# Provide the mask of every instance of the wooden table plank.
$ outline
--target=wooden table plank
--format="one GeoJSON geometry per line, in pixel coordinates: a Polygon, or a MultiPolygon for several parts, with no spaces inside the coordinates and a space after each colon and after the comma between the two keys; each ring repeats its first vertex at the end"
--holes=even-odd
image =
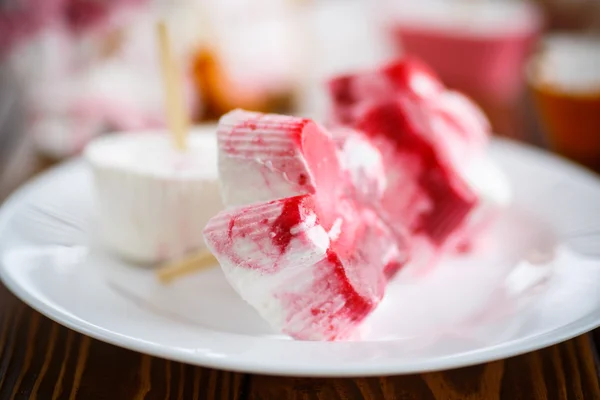
{"type": "MultiPolygon", "coordinates": [[[[152,357],[116,347],[81,335],[51,321],[22,303],[0,284],[0,399],[142,399],[228,399],[412,399],[459,400],[518,399],[600,399],[600,391],[592,335],[585,335],[552,347],[509,359],[456,370],[416,375],[353,379],[318,379],[275,377],[234,373],[201,368],[152,357]]],[[[0,175],[0,200],[26,178],[49,165],[35,156],[31,146],[23,142],[13,154],[9,169],[0,175]]]]}
{"type": "Polygon", "coordinates": [[[241,374],[196,367],[149,356],[116,347],[76,333],[49,320],[14,298],[4,287],[0,287],[2,331],[0,335],[0,399],[17,398],[60,399],[320,399],[441,399],[447,400],[528,399],[600,399],[600,389],[589,336],[585,335],[558,345],[509,359],[455,370],[425,374],[374,378],[342,379],[291,378],[241,374]]]}

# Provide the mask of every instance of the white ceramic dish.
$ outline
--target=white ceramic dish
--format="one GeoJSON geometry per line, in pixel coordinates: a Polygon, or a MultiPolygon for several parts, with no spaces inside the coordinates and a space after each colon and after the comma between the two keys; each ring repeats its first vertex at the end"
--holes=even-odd
{"type": "Polygon", "coordinates": [[[490,152],[507,173],[515,192],[515,202],[491,233],[490,246],[470,256],[450,258],[424,278],[399,279],[390,286],[384,302],[365,324],[363,342],[299,342],[274,332],[229,288],[218,267],[165,286],[158,283],[151,271],[130,266],[106,253],[96,242],[90,170],[81,160],[71,161],[39,177],[14,194],[0,211],[0,273],[5,284],[26,303],[58,322],[87,335],[123,347],[171,359],[209,367],[259,373],[304,376],[357,376],[399,374],[453,368],[517,355],[565,340],[600,326],[600,181],[594,175],[546,154],[509,142],[495,141],[490,152]]]}

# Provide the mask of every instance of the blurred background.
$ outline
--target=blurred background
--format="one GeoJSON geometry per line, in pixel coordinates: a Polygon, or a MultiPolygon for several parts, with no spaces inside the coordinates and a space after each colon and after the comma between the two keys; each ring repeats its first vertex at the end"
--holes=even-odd
{"type": "Polygon", "coordinates": [[[292,113],[322,119],[328,111],[323,83],[333,74],[372,66],[409,52],[430,64],[447,84],[470,95],[486,112],[497,134],[547,147],[585,165],[600,171],[600,39],[600,0],[163,0],[0,0],[0,171],[22,167],[33,154],[56,161],[77,154],[90,139],[100,134],[165,126],[163,97],[154,23],[160,18],[167,22],[185,85],[186,105],[194,123],[214,122],[224,113],[236,107],[268,112],[292,113]]]}

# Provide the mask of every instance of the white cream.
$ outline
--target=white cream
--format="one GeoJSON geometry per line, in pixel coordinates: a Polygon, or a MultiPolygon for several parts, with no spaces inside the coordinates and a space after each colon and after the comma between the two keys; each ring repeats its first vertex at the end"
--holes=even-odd
{"type": "Polygon", "coordinates": [[[373,194],[377,197],[381,196],[384,192],[387,186],[387,181],[381,153],[364,137],[357,133],[350,133],[346,137],[340,150],[340,160],[343,168],[349,172],[353,184],[360,192],[365,193],[373,194]]]}
{"type": "Polygon", "coordinates": [[[315,191],[312,175],[294,135],[300,137],[305,124],[301,118],[273,115],[266,115],[239,110],[235,110],[222,117],[218,129],[218,163],[221,182],[221,192],[224,203],[229,207],[249,204],[311,193],[315,191]]]}
{"type": "Polygon", "coordinates": [[[210,220],[204,231],[208,247],[217,258],[227,280],[243,299],[251,305],[274,329],[281,331],[285,329],[301,331],[305,326],[291,327],[286,319],[288,313],[282,293],[301,293],[309,289],[316,278],[313,272],[314,265],[323,260],[330,245],[330,241],[326,231],[317,222],[315,213],[307,212],[301,221],[302,229],[293,229],[292,238],[284,254],[272,241],[272,225],[283,210],[283,202],[272,202],[236,210],[224,211],[210,220]]]}
{"type": "Polygon", "coordinates": [[[216,137],[207,128],[194,130],[189,137],[188,149],[181,153],[173,147],[170,137],[164,132],[123,133],[106,136],[95,140],[86,148],[85,155],[94,172],[101,234],[105,244],[121,256],[134,262],[151,263],[172,259],[204,246],[202,231],[208,220],[223,208],[219,192],[216,137]]]}
{"type": "Polygon", "coordinates": [[[461,174],[470,187],[478,197],[478,203],[476,208],[468,216],[466,235],[477,234],[477,230],[483,226],[492,219],[501,210],[509,206],[512,200],[512,193],[509,181],[505,174],[495,162],[486,155],[482,156],[474,160],[462,169],[461,174]]]}

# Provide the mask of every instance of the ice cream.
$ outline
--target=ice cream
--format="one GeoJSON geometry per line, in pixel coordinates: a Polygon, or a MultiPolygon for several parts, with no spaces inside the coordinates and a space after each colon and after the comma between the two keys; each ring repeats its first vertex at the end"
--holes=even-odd
{"type": "Polygon", "coordinates": [[[269,114],[254,113],[240,110],[236,110],[227,114],[221,119],[218,130],[219,172],[222,185],[222,193],[225,204],[235,206],[304,194],[314,194],[320,185],[324,191],[335,190],[339,167],[335,145],[327,132],[319,128],[317,124],[307,119],[269,114]]]}
{"type": "Polygon", "coordinates": [[[322,222],[331,218],[320,211],[319,198],[313,195],[302,195],[244,207],[222,213],[210,221],[205,230],[207,244],[220,263],[227,279],[238,293],[249,303],[276,329],[298,339],[309,340],[334,340],[349,338],[357,324],[373,310],[383,297],[387,277],[398,268],[402,255],[389,231],[370,210],[358,209],[343,201],[339,205],[336,222],[329,226],[322,222]]]}
{"type": "Polygon", "coordinates": [[[223,117],[218,130],[219,150],[219,169],[224,200],[229,209],[211,220],[204,231],[207,245],[219,261],[227,279],[241,296],[257,310],[273,327],[298,339],[315,340],[332,340],[346,338],[353,334],[353,329],[381,300],[387,280],[392,277],[406,260],[404,247],[374,210],[370,209],[355,186],[373,179],[377,181],[379,154],[375,148],[364,157],[342,159],[335,141],[345,141],[349,156],[359,146],[368,144],[358,132],[342,129],[334,136],[317,124],[307,119],[247,112],[238,110],[223,117]]]}
{"type": "Polygon", "coordinates": [[[381,198],[387,187],[387,178],[385,172],[382,155],[379,151],[364,133],[350,128],[342,127],[338,127],[331,130],[335,142],[338,149],[338,156],[341,168],[344,170],[350,180],[346,190],[352,190],[355,198],[360,201],[368,202],[375,198],[381,198]]]}
{"type": "Polygon", "coordinates": [[[418,268],[431,265],[441,253],[453,240],[455,236],[477,205],[478,197],[449,162],[425,137],[419,134],[418,127],[414,125],[406,109],[395,102],[375,106],[365,114],[358,126],[360,130],[368,134],[382,155],[387,179],[387,187],[381,197],[373,200],[373,205],[401,240],[410,236],[411,262],[418,268]]]}
{"type": "Polygon", "coordinates": [[[445,252],[468,244],[495,214],[500,204],[507,201],[509,191],[501,173],[486,156],[489,129],[485,119],[474,104],[457,93],[447,91],[434,74],[416,64],[402,61],[377,71],[337,78],[331,84],[334,112],[328,129],[304,118],[235,111],[223,117],[218,129],[219,167],[223,197],[228,209],[210,220],[204,232],[207,246],[219,261],[227,279],[244,300],[277,330],[302,340],[336,340],[352,338],[361,322],[381,302],[387,282],[400,272],[411,270],[424,274],[445,252]]]}
{"type": "MultiPolygon", "coordinates": [[[[333,111],[331,125],[353,127],[369,136],[382,155],[387,176],[387,192],[382,197],[381,210],[392,221],[407,221],[409,231],[427,232],[406,220],[409,214],[422,221],[429,220],[428,225],[437,232],[427,242],[441,248],[457,245],[461,247],[494,218],[498,211],[510,202],[510,189],[504,175],[486,154],[490,133],[489,123],[477,106],[462,94],[446,89],[443,84],[429,68],[417,60],[406,58],[371,71],[366,71],[334,78],[329,83],[333,111]],[[454,227],[450,232],[444,232],[445,227],[454,227]],[[463,225],[462,229],[454,228],[463,225]]],[[[414,251],[420,254],[436,254],[429,245],[426,251],[414,251]]]]}
{"type": "MultiPolygon", "coordinates": [[[[449,208],[431,208],[440,215],[439,220],[421,218],[417,204],[415,209],[401,208],[392,229],[392,216],[381,208],[386,190],[385,158],[362,131],[343,128],[336,129],[334,137],[321,127],[306,119],[236,111],[223,117],[218,133],[220,157],[219,163],[225,203],[233,208],[220,214],[209,222],[204,232],[208,247],[218,259],[228,280],[240,295],[256,309],[275,328],[299,339],[330,340],[347,338],[358,324],[381,301],[386,283],[416,252],[419,229],[431,228],[427,233],[436,240],[443,241],[445,233],[457,227],[449,208]],[[305,174],[304,185],[298,185],[296,177],[305,174]],[[421,220],[431,222],[431,226],[418,225],[421,220]],[[339,294],[342,287],[352,296],[339,294]],[[414,234],[407,228],[416,226],[414,234]]],[[[424,192],[420,184],[400,188],[415,199],[424,192]]],[[[456,219],[464,218],[472,205],[465,200],[466,205],[456,213],[456,219]]],[[[416,157],[424,157],[422,148],[410,148],[410,139],[405,145],[416,157]]],[[[444,174],[435,189],[444,188],[450,179],[444,174]]],[[[408,184],[412,176],[407,176],[404,182],[408,184]]],[[[386,121],[383,115],[373,115],[386,121]]],[[[396,165],[402,169],[410,165],[396,165]]]]}
{"type": "Polygon", "coordinates": [[[489,123],[478,107],[462,94],[447,89],[431,69],[417,59],[405,58],[373,70],[366,70],[351,74],[341,75],[330,80],[328,85],[332,108],[330,125],[354,126],[371,107],[388,102],[399,101],[403,110],[407,110],[408,116],[417,127],[420,135],[425,135],[440,152],[445,153],[455,162],[463,162],[465,157],[472,157],[484,152],[490,133],[489,123]]]}
{"type": "Polygon", "coordinates": [[[209,219],[223,208],[220,196],[216,156],[217,145],[215,136],[205,128],[195,130],[189,137],[189,148],[184,152],[178,152],[170,142],[171,138],[163,131],[115,134],[96,139],[86,147],[85,155],[93,170],[97,194],[100,229],[103,242],[123,258],[140,263],[152,263],[174,259],[204,246],[202,230],[209,219]]]}

